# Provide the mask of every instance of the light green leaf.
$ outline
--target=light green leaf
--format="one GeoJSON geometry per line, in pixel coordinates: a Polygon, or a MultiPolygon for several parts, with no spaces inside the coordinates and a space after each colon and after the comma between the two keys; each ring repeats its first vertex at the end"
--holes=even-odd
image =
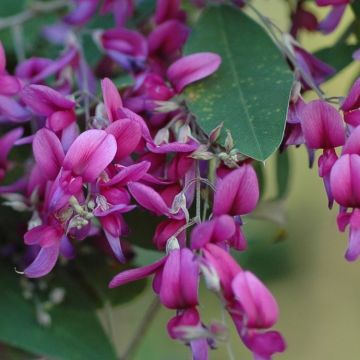
{"type": "Polygon", "coordinates": [[[208,51],[222,55],[222,64],[218,71],[213,75],[189,87],[185,93],[190,110],[197,116],[200,125],[207,133],[224,121],[224,127],[231,131],[237,149],[242,153],[258,160],[265,160],[276,150],[282,140],[290,92],[293,81],[293,77],[284,59],[270,38],[259,25],[239,10],[228,6],[211,7],[204,11],[194,29],[184,51],[188,54],[199,52],[208,51]]]}

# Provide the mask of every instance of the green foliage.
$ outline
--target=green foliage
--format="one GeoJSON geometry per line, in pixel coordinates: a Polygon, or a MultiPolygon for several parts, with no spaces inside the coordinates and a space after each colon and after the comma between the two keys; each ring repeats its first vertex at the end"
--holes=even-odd
{"type": "Polygon", "coordinates": [[[332,66],[339,72],[350,64],[353,60],[352,56],[354,52],[359,48],[355,45],[349,45],[343,42],[341,42],[333,46],[322,49],[316,52],[314,55],[323,61],[332,66]]]}
{"type": "Polygon", "coordinates": [[[1,319],[0,332],[0,341],[30,352],[64,360],[92,360],[105,359],[109,360],[116,359],[115,351],[106,336],[97,317],[94,306],[85,293],[77,284],[73,278],[64,273],[58,275],[51,284],[51,286],[60,286],[66,289],[66,294],[64,302],[54,307],[50,312],[52,323],[51,328],[44,328],[36,322],[35,309],[34,304],[23,297],[20,285],[20,276],[14,272],[13,267],[6,263],[0,263],[0,281],[2,288],[0,300],[0,315],[1,319]]]}
{"type": "Polygon", "coordinates": [[[76,266],[83,278],[78,280],[80,283],[83,279],[82,283],[89,292],[88,296],[93,296],[96,301],[96,305],[102,307],[108,302],[114,306],[126,303],[132,300],[146,289],[146,279],[134,282],[124,285],[120,288],[116,289],[109,289],[108,284],[112,278],[120,272],[129,269],[129,266],[120,264],[115,260],[102,256],[97,251],[89,254],[84,254],[76,259],[76,266]]]}
{"type": "Polygon", "coordinates": [[[287,111],[289,95],[293,81],[293,77],[287,65],[279,52],[269,37],[258,24],[237,9],[227,6],[209,7],[204,11],[194,29],[184,51],[188,54],[204,51],[217,52],[222,58],[222,64],[219,70],[210,77],[189,87],[185,93],[190,110],[197,116],[199,124],[208,132],[224,121],[224,127],[231,131],[237,149],[242,153],[258,160],[265,160],[276,150],[282,139],[287,111]]]}
{"type": "Polygon", "coordinates": [[[290,173],[290,164],[289,153],[286,151],[282,152],[278,152],[276,156],[276,174],[277,188],[277,192],[276,199],[280,199],[285,198],[287,194],[289,189],[290,173]]]}

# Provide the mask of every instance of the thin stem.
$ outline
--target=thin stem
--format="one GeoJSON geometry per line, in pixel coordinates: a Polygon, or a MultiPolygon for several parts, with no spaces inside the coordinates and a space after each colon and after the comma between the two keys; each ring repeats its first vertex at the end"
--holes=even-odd
{"type": "Polygon", "coordinates": [[[146,334],[160,307],[160,300],[156,297],[151,303],[143,317],[143,318],[134,336],[124,354],[119,360],[129,360],[133,358],[141,342],[146,334]]]}
{"type": "Polygon", "coordinates": [[[89,88],[88,79],[87,66],[83,47],[82,42],[81,33],[78,37],[78,43],[80,55],[80,68],[82,80],[82,89],[84,102],[85,116],[85,124],[87,129],[90,128],[90,107],[89,88]]]}
{"type": "MultiPolygon", "coordinates": [[[[221,315],[223,324],[227,327],[226,315],[225,310],[224,300],[220,297],[219,296],[221,307],[221,315]]],[[[231,345],[229,338],[227,342],[226,340],[226,347],[228,355],[228,358],[231,360],[235,360],[235,358],[231,345]]]]}
{"type": "Polygon", "coordinates": [[[38,15],[45,13],[52,12],[56,11],[68,6],[69,2],[66,0],[55,0],[51,2],[37,2],[32,4],[30,8],[20,13],[8,17],[0,18],[0,31],[7,28],[11,28],[15,26],[20,25],[30,20],[38,15]]]}
{"type": "Polygon", "coordinates": [[[199,224],[201,221],[201,190],[200,171],[199,160],[197,160],[196,163],[196,180],[197,178],[196,185],[196,220],[199,224]]]}

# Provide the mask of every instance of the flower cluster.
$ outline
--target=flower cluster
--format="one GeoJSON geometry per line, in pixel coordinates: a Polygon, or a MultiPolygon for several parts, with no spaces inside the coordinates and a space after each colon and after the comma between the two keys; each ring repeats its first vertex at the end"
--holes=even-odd
{"type": "MultiPolygon", "coordinates": [[[[14,182],[0,185],[5,205],[31,214],[23,240],[28,247],[23,273],[30,278],[43,277],[54,268],[59,258],[74,259],[78,248],[88,237],[96,237],[102,245],[98,249],[107,247],[118,262],[127,262],[131,248],[132,230],[126,221],[126,213],[143,211],[158,218],[157,230],[146,239],[164,256],[155,263],[122,272],[110,281],[110,287],[114,288],[134,280],[154,275],[153,288],[163,306],[177,312],[168,324],[169,336],[191,346],[194,359],[208,359],[208,349],[216,347],[217,342],[226,339],[224,324],[202,322],[199,311],[198,289],[201,276],[209,289],[217,294],[221,306],[228,311],[243,342],[258,359],[270,359],[274,353],[285,351],[286,344],[280,333],[269,329],[278,321],[278,308],[275,299],[264,285],[254,274],[241,268],[231,255],[230,250],[244,251],[247,245],[243,230],[242,216],[253,212],[259,200],[258,180],[251,160],[232,152],[231,135],[227,137],[225,147],[218,144],[221,125],[208,136],[201,130],[187,108],[182,94],[188,85],[213,74],[221,64],[221,56],[205,52],[183,56],[182,50],[190,31],[186,23],[186,14],[180,7],[180,1],[158,0],[155,13],[147,24],[142,24],[137,30],[124,27],[134,12],[135,5],[132,0],[104,1],[100,13],[114,12],[116,28],[95,30],[92,35],[104,56],[94,70],[87,63],[79,36],[82,27],[91,20],[98,8],[98,0],[76,0],[74,8],[57,24],[44,28],[43,34],[50,41],[65,47],[62,53],[56,60],[34,57],[18,62],[13,75],[8,74],[4,49],[0,45],[0,119],[5,129],[12,128],[1,137],[0,180],[6,180],[14,165],[7,155],[16,147],[32,145],[32,155],[23,166],[23,175],[14,182]],[[121,92],[111,79],[119,69],[133,78],[133,83],[121,92]],[[102,78],[99,92],[97,78],[102,78]]],[[[324,179],[328,180],[327,164],[334,155],[333,147],[339,145],[341,137],[320,143],[324,148],[324,179]]],[[[308,66],[309,54],[299,47],[295,47],[296,56],[304,63],[304,74],[316,77],[318,66],[308,66]]]]}

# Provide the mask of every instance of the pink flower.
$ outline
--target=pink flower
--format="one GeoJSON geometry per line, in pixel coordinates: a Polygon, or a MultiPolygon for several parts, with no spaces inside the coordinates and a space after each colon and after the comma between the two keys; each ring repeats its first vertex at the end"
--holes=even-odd
{"type": "Polygon", "coordinates": [[[340,108],[344,113],[344,119],[347,124],[354,126],[360,125],[360,79],[357,79],[351,88],[347,96],[344,100],[340,108]]]}
{"type": "Polygon", "coordinates": [[[226,214],[234,216],[246,214],[254,210],[259,198],[259,188],[256,173],[250,164],[245,164],[237,169],[233,170],[222,179],[218,178],[215,195],[214,197],[213,212],[215,216],[226,214]]]}
{"type": "Polygon", "coordinates": [[[219,55],[212,53],[198,53],[190,55],[181,58],[174,63],[169,67],[167,72],[167,76],[177,92],[179,93],[188,85],[194,82],[202,79],[214,73],[219,67],[221,63],[221,58],[219,55]]]}
{"type": "Polygon", "coordinates": [[[43,85],[30,85],[25,87],[24,87],[21,93],[21,98],[26,105],[37,115],[44,116],[47,118],[47,126],[55,132],[62,130],[67,127],[72,123],[76,121],[75,106],[75,101],[70,100],[51,88],[43,85]]]}

